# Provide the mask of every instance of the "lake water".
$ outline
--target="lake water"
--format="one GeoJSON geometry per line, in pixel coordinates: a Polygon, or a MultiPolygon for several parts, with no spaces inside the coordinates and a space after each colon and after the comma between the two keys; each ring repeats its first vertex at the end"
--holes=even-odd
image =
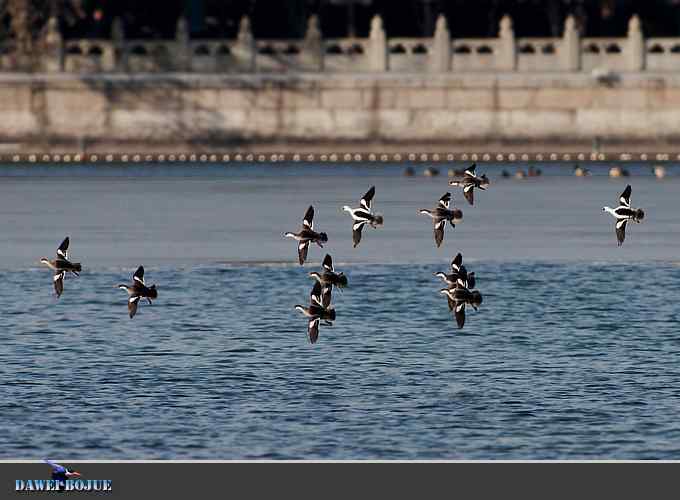
{"type": "Polygon", "coordinates": [[[677,459],[680,455],[680,328],[680,257],[679,177],[672,166],[665,180],[654,179],[646,166],[631,166],[631,179],[609,179],[606,166],[592,166],[593,177],[576,179],[567,165],[543,166],[544,176],[520,180],[499,178],[501,167],[514,172],[514,166],[479,165],[478,172],[489,172],[493,185],[470,207],[446,178],[403,177],[403,166],[294,166],[3,167],[0,171],[1,311],[0,348],[0,458],[11,459],[378,459],[677,459]],[[313,282],[306,273],[316,269],[327,250],[351,285],[333,298],[338,317],[333,327],[322,327],[317,345],[306,339],[306,320],[293,307],[307,302],[313,282]],[[432,273],[446,268],[459,250],[485,299],[479,311],[469,311],[465,328],[458,330],[432,273]],[[386,216],[383,229],[366,228],[360,247],[352,249],[350,220],[341,205],[354,205],[371,184],[377,187],[374,209],[386,216]],[[40,256],[52,257],[65,235],[71,236],[70,257],[84,266],[80,278],[67,278],[63,297],[55,299],[49,270],[38,265],[40,256]],[[417,210],[431,207],[445,191],[451,191],[465,218],[454,230],[447,226],[443,247],[435,249],[431,221],[417,210]],[[617,248],[612,217],[602,212],[602,205],[615,205],[627,182],[633,185],[632,203],[647,211],[642,224],[630,224],[625,245],[617,248]],[[281,237],[282,231],[297,231],[309,203],[316,207],[315,227],[329,234],[327,248],[310,247],[308,265],[298,266],[295,241],[281,237]],[[142,303],[134,320],[127,318],[126,294],[113,286],[127,281],[140,263],[146,267],[146,282],[158,284],[159,296],[152,306],[142,303]]]}

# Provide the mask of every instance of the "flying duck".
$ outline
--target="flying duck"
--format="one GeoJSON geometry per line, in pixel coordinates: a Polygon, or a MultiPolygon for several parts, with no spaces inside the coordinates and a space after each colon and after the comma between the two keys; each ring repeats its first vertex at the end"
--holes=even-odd
{"type": "Polygon", "coordinates": [[[375,186],[372,186],[360,200],[360,207],[356,208],[352,208],[346,205],[343,208],[343,210],[349,212],[353,220],[352,230],[353,232],[353,246],[355,249],[361,240],[363,227],[367,224],[374,228],[376,228],[383,225],[383,216],[372,213],[372,200],[375,194],[375,186]]]}
{"type": "Polygon", "coordinates": [[[458,222],[462,220],[463,214],[461,210],[457,209],[448,209],[452,200],[451,194],[447,192],[440,198],[437,206],[432,210],[424,209],[420,209],[419,213],[428,215],[433,219],[434,229],[434,238],[437,247],[440,247],[444,236],[444,229],[447,220],[454,229],[455,227],[455,222],[458,222]]]}
{"type": "Polygon", "coordinates": [[[157,292],[155,284],[148,287],[145,285],[144,278],[144,267],[140,265],[133,275],[132,286],[120,284],[116,287],[125,290],[128,294],[128,307],[129,317],[132,318],[136,315],[138,305],[141,299],[146,298],[149,304],[152,305],[152,299],[157,299],[157,292]]]}
{"type": "Polygon", "coordinates": [[[310,295],[310,304],[308,308],[301,305],[296,305],[295,309],[299,311],[309,319],[308,326],[308,335],[310,343],[315,343],[318,339],[320,322],[323,320],[325,325],[332,326],[332,321],[336,320],[336,313],[334,309],[330,304],[331,298],[330,287],[322,288],[321,283],[317,281],[314,286],[310,295]]]}
{"type": "Polygon", "coordinates": [[[48,464],[52,469],[51,479],[62,482],[66,481],[68,479],[74,478],[81,477],[81,474],[75,471],[71,470],[66,467],[49,460],[45,459],[44,462],[48,464]]]}
{"type": "Polygon", "coordinates": [[[619,198],[619,206],[613,209],[607,206],[603,207],[603,211],[608,212],[616,218],[615,228],[618,244],[619,247],[623,244],[625,237],[625,233],[627,222],[631,220],[638,223],[643,219],[645,215],[642,209],[631,208],[630,200],[632,189],[630,185],[627,186],[619,198]]]}
{"type": "Polygon", "coordinates": [[[462,186],[464,196],[470,205],[474,205],[474,189],[478,188],[485,191],[490,183],[485,174],[481,176],[477,176],[475,171],[476,169],[476,163],[474,163],[464,171],[463,180],[453,180],[448,182],[452,186],[462,186]]]}
{"type": "Polygon", "coordinates": [[[54,261],[44,257],[40,259],[41,263],[47,266],[54,271],[53,280],[55,292],[57,297],[60,297],[63,291],[63,281],[66,274],[68,272],[78,277],[82,269],[81,264],[79,263],[73,263],[68,260],[69,237],[66,237],[57,249],[56,258],[54,261]]]}
{"type": "Polygon", "coordinates": [[[446,283],[449,288],[454,288],[459,280],[461,280],[466,284],[465,286],[469,288],[475,288],[475,273],[473,272],[468,273],[466,269],[462,264],[462,254],[458,253],[451,263],[452,273],[448,274],[441,272],[433,273],[433,275],[442,279],[446,283]]]}
{"type": "Polygon", "coordinates": [[[298,253],[300,265],[303,265],[307,257],[307,254],[310,242],[316,243],[319,247],[323,248],[323,243],[327,242],[328,240],[327,234],[323,232],[314,232],[313,227],[314,207],[310,206],[307,210],[304,217],[301,231],[297,233],[289,232],[282,233],[284,237],[291,237],[298,241],[298,253]]]}
{"type": "Polygon", "coordinates": [[[446,295],[448,302],[449,310],[454,312],[457,324],[459,328],[463,328],[465,321],[465,309],[466,305],[470,305],[476,311],[483,300],[481,293],[475,290],[469,290],[463,283],[458,282],[455,288],[445,288],[440,290],[441,294],[446,295]]]}
{"type": "Polygon", "coordinates": [[[324,288],[328,287],[345,288],[348,284],[347,277],[341,272],[336,273],[333,266],[332,257],[328,254],[325,255],[322,266],[324,270],[323,274],[316,272],[310,272],[308,275],[318,281],[324,288]]]}

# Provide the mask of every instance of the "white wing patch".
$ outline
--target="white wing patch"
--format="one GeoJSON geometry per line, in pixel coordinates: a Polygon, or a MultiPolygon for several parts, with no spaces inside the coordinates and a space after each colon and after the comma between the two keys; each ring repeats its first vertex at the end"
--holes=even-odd
{"type": "Polygon", "coordinates": [[[623,219],[616,222],[616,228],[619,229],[626,224],[627,220],[625,219],[623,219]]]}
{"type": "Polygon", "coordinates": [[[136,297],[130,297],[129,300],[130,303],[136,303],[141,298],[138,296],[134,296],[136,297]]]}

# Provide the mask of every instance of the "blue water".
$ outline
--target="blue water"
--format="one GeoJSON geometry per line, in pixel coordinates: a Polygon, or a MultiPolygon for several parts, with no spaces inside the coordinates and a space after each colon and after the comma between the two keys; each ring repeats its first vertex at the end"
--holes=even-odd
{"type": "Polygon", "coordinates": [[[299,176],[279,176],[271,171],[169,170],[146,176],[125,170],[29,173],[10,169],[0,184],[1,232],[3,236],[0,349],[0,458],[151,459],[677,459],[680,452],[680,345],[679,318],[680,266],[672,257],[678,250],[676,212],[678,176],[659,181],[646,174],[626,180],[572,178],[568,172],[523,181],[493,179],[492,189],[478,195],[476,207],[460,204],[467,219],[446,235],[441,250],[434,249],[430,222],[416,213],[419,206],[429,207],[447,188],[445,179],[403,179],[400,169],[330,171],[312,167],[303,190],[299,176]],[[305,273],[317,269],[326,249],[310,248],[310,263],[303,268],[295,264],[295,243],[280,237],[283,230],[295,230],[310,198],[317,198],[317,226],[325,225],[337,269],[348,274],[350,286],[332,298],[338,315],[334,327],[322,327],[317,345],[306,339],[306,320],[292,307],[306,303],[313,282],[305,273]],[[478,312],[469,311],[465,328],[458,330],[432,273],[444,269],[459,250],[469,271],[475,271],[484,302],[478,312]],[[362,195],[367,182],[377,184],[376,210],[385,213],[386,227],[366,231],[360,247],[353,252],[347,218],[337,207],[362,195]],[[614,204],[627,181],[634,185],[633,204],[647,209],[648,219],[630,229],[625,245],[617,248],[611,220],[601,213],[602,204],[614,204]],[[54,299],[49,270],[39,268],[37,258],[52,255],[64,234],[71,234],[71,257],[84,263],[81,278],[67,278],[62,298],[54,299]],[[127,318],[126,294],[113,286],[127,281],[138,264],[145,264],[147,283],[158,283],[159,295],[153,306],[142,303],[134,320],[127,318]]]}

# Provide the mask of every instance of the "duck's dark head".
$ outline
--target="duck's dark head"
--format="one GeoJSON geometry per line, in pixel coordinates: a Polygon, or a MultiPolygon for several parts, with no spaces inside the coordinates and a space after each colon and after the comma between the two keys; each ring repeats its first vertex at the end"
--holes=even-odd
{"type": "Polygon", "coordinates": [[[330,309],[328,312],[328,320],[333,321],[335,321],[336,317],[336,313],[335,309],[330,309]]]}
{"type": "Polygon", "coordinates": [[[383,216],[379,214],[376,214],[373,219],[373,225],[378,226],[382,226],[384,222],[383,216]]]}
{"type": "Polygon", "coordinates": [[[645,215],[644,211],[641,209],[637,209],[635,215],[635,219],[638,221],[642,221],[640,220],[644,219],[645,215]]]}
{"type": "Polygon", "coordinates": [[[346,276],[341,272],[338,276],[338,284],[339,286],[344,288],[345,287],[348,285],[348,280],[346,276]]]}
{"type": "Polygon", "coordinates": [[[476,306],[478,306],[482,303],[483,299],[481,293],[475,290],[471,292],[472,297],[470,302],[476,306]]]}
{"type": "Polygon", "coordinates": [[[156,285],[155,284],[150,286],[149,289],[149,298],[155,299],[158,295],[156,287],[156,285]]]}
{"type": "Polygon", "coordinates": [[[328,241],[328,237],[326,233],[325,232],[321,232],[320,234],[319,232],[319,237],[320,241],[324,243],[328,241]]]}

